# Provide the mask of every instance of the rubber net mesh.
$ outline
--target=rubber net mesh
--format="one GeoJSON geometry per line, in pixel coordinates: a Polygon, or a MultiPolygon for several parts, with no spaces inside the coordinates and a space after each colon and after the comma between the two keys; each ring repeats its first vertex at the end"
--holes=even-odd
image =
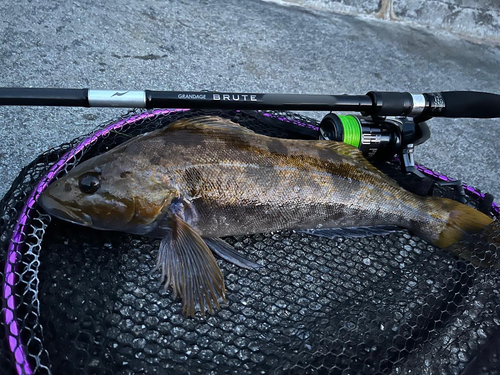
{"type": "MultiPolygon", "coordinates": [[[[24,169],[0,204],[0,248],[2,295],[0,373],[5,374],[135,374],[139,373],[214,374],[298,373],[303,374],[417,374],[498,373],[500,340],[500,271],[495,268],[479,268],[430,245],[406,231],[388,236],[373,236],[357,240],[341,238],[333,240],[287,231],[225,238],[245,256],[264,265],[259,271],[248,271],[218,258],[226,282],[227,302],[213,315],[186,318],[180,314],[181,303],[158,286],[160,273],[153,273],[159,241],[121,233],[96,231],[52,219],[39,211],[30,194],[47,173],[63,175],[81,160],[104,152],[135,135],[162,127],[178,119],[208,113],[227,117],[258,132],[273,136],[298,138],[318,124],[314,120],[288,113],[229,111],[157,111],[131,113],[124,118],[108,124],[92,138],[84,137],[45,152],[24,169]],[[49,170],[67,152],[58,172],[49,170]]],[[[482,196],[472,189],[466,189],[468,203],[474,207],[481,203],[482,196]]],[[[457,198],[453,187],[434,187],[434,195],[457,198]]],[[[395,161],[383,167],[395,177],[399,174],[395,161]]],[[[496,251],[495,244],[479,244],[496,251]]],[[[445,178],[434,173],[436,181],[445,178]]]]}

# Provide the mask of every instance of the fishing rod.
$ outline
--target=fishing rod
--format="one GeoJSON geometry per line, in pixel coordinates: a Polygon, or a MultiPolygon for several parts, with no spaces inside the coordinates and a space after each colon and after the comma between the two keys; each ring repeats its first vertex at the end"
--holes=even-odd
{"type": "Polygon", "coordinates": [[[159,91],[145,90],[139,91],[44,88],[0,88],[0,106],[12,105],[17,106],[63,106],[86,107],[160,108],[267,110],[351,111],[360,112],[363,116],[340,116],[333,113],[326,115],[320,124],[318,138],[344,142],[359,148],[366,157],[385,161],[396,155],[400,156],[402,171],[420,175],[414,166],[413,155],[414,146],[425,142],[430,136],[430,131],[425,122],[433,117],[467,118],[491,118],[500,117],[500,95],[490,93],[470,91],[452,91],[416,94],[405,92],[387,92],[371,91],[364,95],[326,95],[235,93],[208,91],[159,91]]]}
{"type": "Polygon", "coordinates": [[[452,91],[432,93],[414,94],[403,92],[384,92],[372,91],[364,95],[324,95],[290,94],[232,93],[209,91],[159,91],[145,90],[139,91],[47,88],[0,88],[0,105],[97,107],[152,108],[228,109],[338,111],[354,111],[373,116],[403,116],[495,118],[500,116],[500,95],[489,93],[469,91],[452,91]]]}

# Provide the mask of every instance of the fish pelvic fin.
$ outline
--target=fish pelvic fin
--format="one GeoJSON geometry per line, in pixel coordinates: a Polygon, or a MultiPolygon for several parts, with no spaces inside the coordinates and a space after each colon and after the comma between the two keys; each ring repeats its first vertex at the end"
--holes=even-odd
{"type": "Polygon", "coordinates": [[[215,309],[220,309],[219,300],[225,300],[225,289],[223,275],[212,253],[198,233],[180,217],[174,215],[171,219],[171,225],[172,233],[161,241],[157,263],[157,268],[162,270],[161,282],[165,284],[165,289],[171,286],[175,297],[179,296],[183,301],[182,313],[189,317],[194,317],[196,311],[200,311],[204,317],[206,309],[211,315],[215,309]]]}
{"type": "Polygon", "coordinates": [[[449,214],[448,219],[444,227],[436,238],[430,242],[434,245],[443,248],[450,246],[455,243],[461,241],[470,235],[478,232],[482,230],[493,222],[493,219],[473,208],[458,202],[444,198],[427,198],[429,199],[433,199],[436,203],[444,208],[449,214]]]}
{"type": "Polygon", "coordinates": [[[209,248],[219,256],[224,259],[236,265],[246,269],[257,270],[263,266],[249,260],[242,255],[232,246],[223,240],[219,238],[204,238],[205,241],[209,248]]]}

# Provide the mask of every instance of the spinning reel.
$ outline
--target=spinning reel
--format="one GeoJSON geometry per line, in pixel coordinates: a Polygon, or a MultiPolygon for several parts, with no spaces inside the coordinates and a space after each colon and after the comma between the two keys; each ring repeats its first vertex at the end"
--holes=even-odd
{"type": "Polygon", "coordinates": [[[414,147],[423,143],[430,138],[430,130],[425,122],[420,122],[404,117],[389,117],[348,115],[344,116],[330,113],[323,118],[320,124],[319,135],[320,139],[344,142],[359,148],[366,158],[378,161],[385,161],[391,159],[395,154],[400,157],[402,172],[410,172],[419,176],[423,176],[415,167],[413,155],[414,147]]]}

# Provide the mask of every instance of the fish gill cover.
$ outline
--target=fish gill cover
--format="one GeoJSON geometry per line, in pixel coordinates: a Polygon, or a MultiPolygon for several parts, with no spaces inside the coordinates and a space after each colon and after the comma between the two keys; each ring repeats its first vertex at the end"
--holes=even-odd
{"type": "MultiPolygon", "coordinates": [[[[4,300],[2,307],[0,369],[2,373],[39,374],[232,373],[388,374],[393,373],[456,374],[461,373],[494,374],[500,367],[498,348],[500,343],[500,270],[494,267],[482,268],[434,247],[406,231],[386,236],[374,236],[357,239],[340,238],[333,240],[287,231],[225,238],[247,258],[265,265],[257,271],[244,269],[217,258],[226,281],[227,301],[216,314],[186,318],[181,314],[182,304],[159,286],[160,274],[154,271],[159,240],[113,232],[100,232],[53,219],[39,210],[33,198],[49,182],[45,177],[65,174],[79,161],[104,152],[136,135],[165,126],[178,119],[208,114],[226,117],[259,133],[286,138],[304,137],[293,127],[314,128],[317,121],[289,113],[238,111],[157,111],[134,113],[101,129],[91,136],[78,139],[42,154],[23,170],[0,204],[0,278],[4,300]]],[[[498,251],[499,229],[496,222],[486,231],[495,242],[483,243],[480,234],[470,240],[475,248],[495,255],[498,251]]],[[[471,188],[467,188],[468,204],[475,207],[481,204],[483,195],[471,188]]],[[[457,199],[453,188],[437,186],[434,195],[457,199]]],[[[393,162],[383,166],[385,172],[398,175],[397,164],[393,162]]],[[[447,179],[422,168],[438,181],[447,179]]],[[[492,206],[491,215],[499,217],[498,206],[492,206]]]]}

